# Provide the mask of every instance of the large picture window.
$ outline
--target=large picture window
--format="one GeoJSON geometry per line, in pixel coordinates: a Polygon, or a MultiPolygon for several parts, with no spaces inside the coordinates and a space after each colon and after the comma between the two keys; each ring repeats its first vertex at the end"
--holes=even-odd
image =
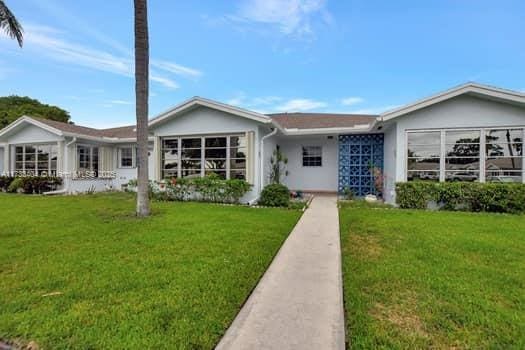
{"type": "Polygon", "coordinates": [[[458,181],[468,181],[523,182],[523,141],[525,132],[523,128],[496,128],[492,129],[474,129],[470,130],[448,129],[429,131],[411,131],[407,133],[407,180],[458,181]]]}
{"type": "Polygon", "coordinates": [[[21,145],[15,146],[15,172],[17,175],[36,176],[57,176],[57,145],[43,145],[29,144],[27,145],[21,145]]]}
{"type": "Polygon", "coordinates": [[[224,179],[246,179],[246,137],[243,135],[221,135],[219,136],[185,137],[170,137],[162,139],[162,147],[161,151],[162,157],[161,162],[162,178],[185,177],[201,177],[206,175],[215,174],[224,179]]]}

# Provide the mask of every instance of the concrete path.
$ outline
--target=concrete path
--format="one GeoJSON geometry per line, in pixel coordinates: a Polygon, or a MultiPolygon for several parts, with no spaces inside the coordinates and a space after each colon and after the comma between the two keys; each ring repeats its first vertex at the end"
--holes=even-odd
{"type": "Polygon", "coordinates": [[[344,349],[345,345],[339,225],[336,196],[316,196],[284,244],[252,294],[217,347],[218,350],[241,349],[299,349],[303,350],[312,349],[319,350],[344,349]]]}

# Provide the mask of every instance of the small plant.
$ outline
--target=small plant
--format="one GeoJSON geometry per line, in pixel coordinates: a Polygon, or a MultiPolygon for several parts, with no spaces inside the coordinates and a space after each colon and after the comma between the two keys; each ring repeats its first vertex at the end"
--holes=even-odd
{"type": "Polygon", "coordinates": [[[279,145],[277,145],[270,159],[270,172],[269,176],[270,180],[270,183],[280,184],[283,177],[288,176],[288,172],[286,168],[288,161],[287,157],[281,152],[279,145]]]}
{"type": "Polygon", "coordinates": [[[96,191],[96,189],[94,185],[90,185],[86,191],[85,192],[86,195],[93,195],[96,191]]]}
{"type": "Polygon", "coordinates": [[[259,204],[264,206],[279,207],[288,207],[290,202],[290,191],[285,185],[274,183],[275,184],[270,184],[265,187],[261,193],[261,198],[260,196],[259,204]]]}
{"type": "Polygon", "coordinates": [[[342,192],[344,199],[348,200],[352,200],[354,196],[354,195],[350,187],[345,187],[342,192]]]}
{"type": "Polygon", "coordinates": [[[19,177],[14,179],[10,182],[10,183],[7,189],[7,193],[8,192],[14,193],[17,192],[21,189],[23,189],[24,183],[23,178],[19,177]]]}

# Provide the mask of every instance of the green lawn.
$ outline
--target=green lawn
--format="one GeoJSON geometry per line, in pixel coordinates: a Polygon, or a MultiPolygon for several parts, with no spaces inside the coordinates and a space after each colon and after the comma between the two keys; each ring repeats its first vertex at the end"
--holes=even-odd
{"type": "Polygon", "coordinates": [[[343,260],[345,305],[347,321],[347,341],[353,349],[389,348],[460,348],[525,349],[525,216],[448,212],[432,212],[374,208],[352,204],[341,204],[340,214],[343,260]]]}
{"type": "Polygon", "coordinates": [[[217,343],[300,216],[300,211],[276,209],[259,209],[198,203],[153,203],[153,217],[141,220],[133,216],[134,196],[123,193],[90,196],[44,197],[0,194],[0,340],[37,341],[41,347],[49,349],[74,348],[113,348],[128,349],[159,348],[210,349],[217,343]]]}

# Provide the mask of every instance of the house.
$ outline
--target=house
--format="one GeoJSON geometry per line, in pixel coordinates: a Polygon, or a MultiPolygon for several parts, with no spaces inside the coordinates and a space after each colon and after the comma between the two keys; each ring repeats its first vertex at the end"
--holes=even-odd
{"type": "MultiPolygon", "coordinates": [[[[150,139],[149,163],[150,179],[159,181],[166,178],[204,176],[213,172],[224,178],[244,178],[254,186],[244,199],[247,203],[255,201],[264,185],[268,183],[270,158],[277,144],[288,159],[288,176],[283,180],[290,189],[320,192],[340,192],[349,187],[357,196],[377,192],[376,179],[382,178],[382,194],[387,202],[395,202],[395,182],[420,180],[437,181],[524,182],[523,143],[525,136],[525,94],[518,92],[472,83],[468,83],[379,115],[299,113],[262,114],[199,97],[195,97],[151,119],[149,123],[150,139]]],[[[120,189],[136,176],[135,127],[131,126],[108,129],[97,129],[24,116],[0,131],[0,174],[56,174],[64,178],[63,192],[78,192],[88,190],[120,189]]]]}

